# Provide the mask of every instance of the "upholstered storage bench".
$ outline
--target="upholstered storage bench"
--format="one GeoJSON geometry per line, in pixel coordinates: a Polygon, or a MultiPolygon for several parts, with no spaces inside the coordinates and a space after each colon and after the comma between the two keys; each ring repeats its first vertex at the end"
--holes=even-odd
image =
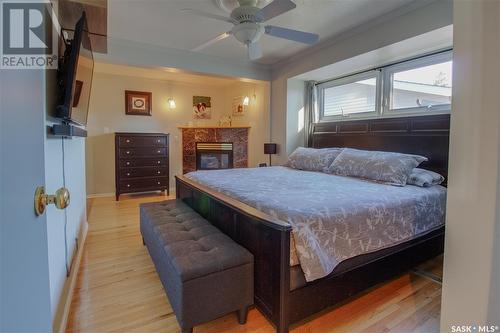
{"type": "Polygon", "coordinates": [[[183,332],[192,332],[192,327],[237,310],[240,324],[245,324],[249,305],[253,305],[253,275],[253,255],[228,237],[195,212],[180,200],[170,200],[161,202],[141,204],[140,209],[140,228],[144,243],[147,247],[179,323],[183,332]]]}

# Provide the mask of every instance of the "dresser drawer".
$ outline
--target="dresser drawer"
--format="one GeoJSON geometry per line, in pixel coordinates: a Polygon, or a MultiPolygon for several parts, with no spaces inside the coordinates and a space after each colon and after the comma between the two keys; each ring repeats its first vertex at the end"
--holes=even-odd
{"type": "Polygon", "coordinates": [[[168,169],[165,167],[160,168],[156,167],[141,167],[137,168],[124,168],[120,169],[120,177],[125,179],[141,177],[162,177],[167,176],[168,169]]]}
{"type": "Polygon", "coordinates": [[[159,177],[157,178],[130,179],[129,180],[125,179],[120,181],[120,186],[121,192],[125,192],[142,190],[159,189],[164,189],[168,188],[168,177],[159,177]]]}
{"type": "Polygon", "coordinates": [[[167,138],[164,136],[119,136],[119,145],[121,148],[128,147],[152,147],[150,146],[157,147],[155,146],[164,147],[167,145],[167,138]]]}
{"type": "Polygon", "coordinates": [[[168,164],[168,160],[165,158],[125,158],[119,160],[119,166],[120,168],[129,167],[140,167],[157,166],[166,167],[168,164]]]}
{"type": "Polygon", "coordinates": [[[120,148],[119,151],[119,155],[121,158],[134,157],[148,157],[157,156],[162,157],[166,156],[167,152],[167,148],[163,147],[154,147],[156,148],[148,147],[144,147],[140,148],[120,148]]]}

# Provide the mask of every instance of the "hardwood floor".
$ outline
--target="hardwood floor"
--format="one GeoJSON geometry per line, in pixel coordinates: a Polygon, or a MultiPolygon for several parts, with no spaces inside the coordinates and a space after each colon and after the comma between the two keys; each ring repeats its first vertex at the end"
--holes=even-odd
{"type": "MultiPolygon", "coordinates": [[[[180,332],[179,327],[164,292],[152,262],[142,242],[139,230],[139,203],[164,200],[166,197],[158,195],[124,197],[118,203],[112,198],[97,198],[88,200],[88,214],[89,230],[68,321],[67,332],[180,332]]],[[[426,333],[439,332],[441,285],[420,275],[409,273],[370,290],[354,298],[341,306],[328,309],[304,321],[292,326],[292,332],[298,333],[335,332],[355,332],[378,333],[413,332],[426,333]]],[[[234,314],[228,315],[203,325],[195,327],[194,332],[214,333],[219,332],[250,332],[261,333],[274,332],[273,326],[255,309],[249,312],[249,319],[246,325],[240,326],[234,314]]],[[[437,258],[424,264],[422,268],[438,276],[442,276],[442,258],[437,258]]]]}

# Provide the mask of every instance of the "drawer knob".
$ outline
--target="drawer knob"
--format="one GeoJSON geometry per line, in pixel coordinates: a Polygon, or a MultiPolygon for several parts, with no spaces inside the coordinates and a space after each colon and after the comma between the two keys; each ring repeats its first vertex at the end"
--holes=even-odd
{"type": "Polygon", "coordinates": [[[129,163],[127,160],[126,165],[130,165],[130,161],[129,163]]]}
{"type": "Polygon", "coordinates": [[[157,164],[161,164],[161,161],[157,161],[157,164]]]}
{"type": "Polygon", "coordinates": [[[130,186],[130,184],[127,184],[128,189],[130,186]]]}
{"type": "Polygon", "coordinates": [[[161,153],[161,150],[156,151],[159,153],[161,153]]]}
{"type": "Polygon", "coordinates": [[[126,151],[126,154],[130,154],[130,151],[126,151]]]}
{"type": "Polygon", "coordinates": [[[158,181],[157,184],[160,185],[161,185],[161,182],[158,181]]]}
{"type": "Polygon", "coordinates": [[[159,139],[156,141],[159,143],[162,141],[159,139]]]}
{"type": "Polygon", "coordinates": [[[130,173],[125,174],[128,176],[130,176],[130,173]]]}
{"type": "Polygon", "coordinates": [[[161,174],[161,171],[157,171],[157,174],[161,174]]]}
{"type": "Polygon", "coordinates": [[[126,143],[130,143],[130,140],[128,139],[127,138],[126,143]]]}

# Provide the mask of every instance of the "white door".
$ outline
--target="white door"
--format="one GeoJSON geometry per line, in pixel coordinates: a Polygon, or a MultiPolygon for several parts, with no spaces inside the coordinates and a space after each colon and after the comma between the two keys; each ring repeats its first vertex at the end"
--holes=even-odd
{"type": "MultiPolygon", "coordinates": [[[[85,192],[85,138],[65,139],[49,135],[47,129],[55,120],[51,118],[58,103],[57,73],[55,69],[15,69],[0,69],[0,218],[1,279],[0,290],[0,332],[51,332],[61,328],[68,284],[67,276],[72,272],[72,260],[86,225],[85,192]],[[44,214],[36,216],[34,210],[34,193],[37,186],[44,186],[47,194],[53,194],[61,187],[66,187],[71,192],[71,205],[63,211],[52,205],[47,206],[44,214]]],[[[7,29],[10,33],[0,30],[1,51],[5,53],[6,38],[16,40],[15,47],[31,45],[33,34],[40,38],[47,37],[47,32],[56,27],[49,18],[52,10],[44,4],[46,11],[42,10],[42,32],[36,27],[38,4],[31,2],[11,4],[0,0],[2,10],[1,29],[7,29]],[[29,20],[20,20],[18,13],[28,13],[29,20]],[[7,16],[10,20],[2,22],[7,16]],[[26,37],[19,41],[19,36],[26,37]]],[[[52,50],[56,50],[58,37],[52,37],[52,50]]],[[[51,44],[47,39],[46,46],[51,44]]]]}
{"type": "Polygon", "coordinates": [[[45,185],[44,142],[46,132],[45,121],[45,70],[0,70],[0,149],[1,187],[0,191],[1,257],[0,267],[1,279],[0,299],[1,305],[0,332],[50,332],[52,320],[50,302],[50,290],[48,256],[47,225],[46,215],[36,216],[34,212],[34,194],[36,187],[45,185]]]}

